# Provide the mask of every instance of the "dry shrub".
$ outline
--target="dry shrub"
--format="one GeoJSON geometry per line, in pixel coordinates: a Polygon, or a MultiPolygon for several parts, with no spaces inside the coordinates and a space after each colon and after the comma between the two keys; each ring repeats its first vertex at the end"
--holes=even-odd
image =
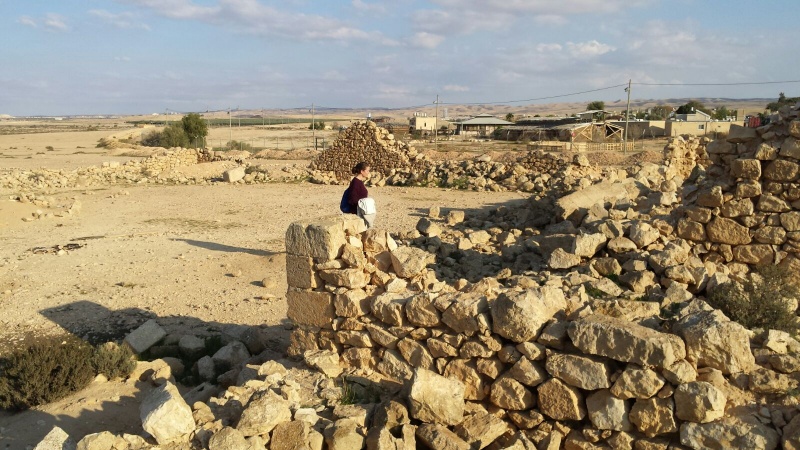
{"type": "Polygon", "coordinates": [[[4,409],[20,410],[58,400],[83,388],[96,376],[92,363],[93,349],[91,345],[73,336],[46,338],[21,351],[15,353],[0,361],[0,407],[4,409]]]}
{"type": "Polygon", "coordinates": [[[104,374],[108,379],[125,378],[130,375],[136,365],[133,351],[126,345],[121,346],[112,342],[108,342],[97,347],[93,356],[93,365],[95,372],[104,374]]]}
{"type": "Polygon", "coordinates": [[[730,282],[720,285],[708,294],[707,300],[710,305],[723,311],[730,319],[739,323],[750,329],[755,328],[782,330],[795,334],[798,328],[796,312],[788,308],[791,300],[796,299],[800,293],[795,277],[785,268],[778,266],[758,266],[745,283],[730,282]]]}

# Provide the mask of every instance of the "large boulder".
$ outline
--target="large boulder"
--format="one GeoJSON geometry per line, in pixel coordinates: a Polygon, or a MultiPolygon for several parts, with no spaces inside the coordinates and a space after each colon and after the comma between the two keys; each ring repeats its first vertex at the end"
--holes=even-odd
{"type": "Polygon", "coordinates": [[[459,381],[446,378],[428,370],[416,368],[412,378],[408,398],[411,416],[426,423],[436,423],[446,425],[454,425],[459,423],[463,420],[464,410],[464,384],[459,381]]]}
{"type": "Polygon", "coordinates": [[[773,429],[762,424],[755,420],[746,422],[735,417],[715,422],[702,424],[690,422],[683,423],[680,428],[680,439],[682,444],[696,450],[717,450],[738,449],[761,450],[773,450],[778,447],[779,439],[778,433],[773,429]]]}
{"type": "Polygon", "coordinates": [[[195,426],[191,408],[186,404],[176,386],[169,382],[151,392],[140,405],[140,416],[144,430],[152,436],[161,445],[170,443],[181,438],[194,430],[195,426]]]}
{"type": "Polygon", "coordinates": [[[493,331],[498,334],[515,342],[521,343],[534,339],[540,332],[546,323],[557,313],[566,307],[566,300],[563,293],[559,288],[551,287],[531,288],[524,291],[502,293],[491,305],[491,313],[493,321],[493,331]]]}
{"type": "Polygon", "coordinates": [[[312,257],[316,262],[325,262],[336,258],[340,255],[345,244],[347,234],[356,235],[364,231],[366,227],[363,220],[356,215],[346,214],[342,215],[324,217],[311,221],[300,221],[292,223],[286,231],[285,242],[287,254],[312,257]]]}
{"type": "Polygon", "coordinates": [[[568,331],[569,336],[575,346],[585,353],[607,357],[618,361],[635,363],[644,366],[668,367],[677,361],[685,358],[686,350],[683,341],[677,336],[660,332],[616,318],[595,314],[580,319],[572,323],[568,331]]]}
{"type": "Polygon", "coordinates": [[[711,309],[703,302],[699,302],[686,308],[690,310],[674,325],[673,330],[685,340],[687,353],[696,363],[698,367],[709,367],[717,369],[726,374],[741,372],[748,372],[755,367],[755,358],[750,349],[749,331],[741,325],[728,319],[721,311],[711,309]]]}

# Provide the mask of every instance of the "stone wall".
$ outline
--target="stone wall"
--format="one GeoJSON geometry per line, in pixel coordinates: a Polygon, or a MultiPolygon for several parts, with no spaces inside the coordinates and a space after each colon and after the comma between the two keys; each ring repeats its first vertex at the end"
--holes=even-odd
{"type": "Polygon", "coordinates": [[[462,280],[451,285],[437,281],[429,267],[430,255],[421,249],[399,245],[384,231],[372,229],[362,233],[360,221],[345,215],[308,223],[293,223],[286,234],[289,318],[295,323],[289,354],[296,356],[334,354],[350,376],[370,378],[385,386],[395,384],[409,408],[418,441],[432,448],[482,448],[497,440],[494,448],[585,449],[749,448],[774,450],[780,441],[797,443],[800,417],[792,399],[774,396],[798,385],[787,362],[800,360],[788,353],[800,350],[800,344],[784,333],[770,331],[762,341],[754,341],[749,331],[697,299],[691,300],[670,322],[661,317],[659,302],[593,299],[587,295],[577,273],[560,276],[546,273],[517,278],[507,286],[490,277],[472,284],[462,280]]]}
{"type": "Polygon", "coordinates": [[[683,216],[676,226],[678,236],[693,242],[705,261],[758,265],[765,264],[778,264],[800,269],[800,137],[800,122],[797,111],[787,107],[775,116],[773,122],[760,128],[747,128],[734,125],[727,139],[714,141],[708,144],[707,151],[713,165],[707,169],[707,178],[697,180],[697,185],[689,184],[684,186],[682,195],[685,206],[683,216]]]}

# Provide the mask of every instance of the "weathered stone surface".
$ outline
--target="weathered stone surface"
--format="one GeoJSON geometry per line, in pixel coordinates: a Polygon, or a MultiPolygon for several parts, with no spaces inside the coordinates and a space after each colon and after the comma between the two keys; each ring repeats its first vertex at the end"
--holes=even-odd
{"type": "Polygon", "coordinates": [[[287,230],[285,240],[287,254],[311,257],[318,261],[327,261],[335,259],[339,256],[346,242],[346,230],[355,235],[367,229],[363,220],[356,215],[347,214],[343,215],[323,217],[312,221],[300,221],[292,223],[287,230]]]}
{"type": "Polygon", "coordinates": [[[594,390],[609,388],[610,367],[603,361],[583,356],[551,352],[547,352],[546,369],[553,376],[572,386],[587,390],[594,390]]]}
{"type": "Polygon", "coordinates": [[[747,264],[762,265],[768,265],[774,263],[774,252],[771,245],[765,244],[755,244],[753,245],[742,245],[738,246],[733,249],[733,257],[735,261],[747,264]]]}
{"type": "Polygon", "coordinates": [[[65,431],[57,426],[54,426],[42,439],[34,448],[34,450],[76,450],[76,443],[65,431]]]}
{"type": "Polygon", "coordinates": [[[528,386],[534,387],[547,380],[547,372],[536,363],[524,356],[522,356],[507,373],[510,377],[528,386]]]}
{"type": "Polygon", "coordinates": [[[384,293],[374,298],[371,307],[372,312],[380,321],[389,325],[400,326],[404,325],[405,314],[404,311],[404,306],[410,299],[407,295],[400,293],[384,293]]]}
{"type": "Polygon", "coordinates": [[[579,265],[581,261],[581,257],[567,252],[559,247],[551,253],[548,258],[548,266],[552,269],[567,269],[579,265]]]}
{"type": "Polygon", "coordinates": [[[631,240],[625,237],[617,237],[612,239],[608,242],[607,247],[611,252],[619,254],[637,250],[636,244],[631,240]]]}
{"type": "Polygon", "coordinates": [[[591,315],[573,322],[568,332],[573,344],[585,353],[608,357],[618,361],[631,362],[644,366],[666,367],[678,360],[685,358],[686,350],[683,341],[678,337],[670,334],[662,333],[622,320],[600,315],[591,315]]]}
{"type": "Polygon", "coordinates": [[[697,372],[693,366],[687,360],[680,360],[670,366],[663,369],[662,374],[666,380],[675,385],[691,382],[696,380],[697,372]]]}
{"type": "Polygon", "coordinates": [[[324,328],[330,328],[332,322],[336,317],[333,301],[334,296],[330,292],[302,290],[289,288],[286,295],[287,305],[287,317],[296,323],[324,328]]]}
{"type": "Polygon", "coordinates": [[[340,294],[336,294],[334,298],[334,307],[336,316],[354,318],[363,316],[371,312],[371,302],[366,293],[363,289],[352,289],[340,294]]]}
{"type": "Polygon", "coordinates": [[[424,443],[429,449],[444,450],[470,450],[470,445],[453,432],[441,425],[435,424],[429,424],[425,423],[417,427],[416,432],[416,436],[420,443],[424,443]]]}
{"type": "Polygon", "coordinates": [[[477,413],[469,417],[455,427],[453,431],[474,449],[483,449],[489,445],[508,430],[508,425],[502,420],[496,416],[486,413],[477,413]]]}
{"type": "Polygon", "coordinates": [[[257,397],[251,399],[243,411],[236,427],[245,437],[260,435],[268,433],[280,423],[290,421],[292,417],[289,400],[288,401],[271,391],[267,392],[257,397]]]}
{"type": "Polygon", "coordinates": [[[652,370],[634,365],[628,365],[624,371],[615,382],[611,389],[611,393],[618,398],[625,399],[635,398],[640,399],[645,399],[655,396],[665,383],[665,380],[657,373],[652,370]]]}
{"type": "Polygon", "coordinates": [[[740,143],[749,142],[757,138],[758,136],[755,128],[750,127],[746,127],[736,124],[732,124],[728,134],[727,141],[733,143],[740,143]]]}
{"type": "Polygon", "coordinates": [[[604,234],[600,233],[595,233],[591,234],[584,234],[576,235],[572,246],[568,251],[572,254],[581,257],[591,258],[605,245],[608,240],[604,234]]]}
{"type": "Polygon", "coordinates": [[[552,378],[538,387],[538,402],[541,412],[551,418],[557,420],[582,420],[586,415],[586,410],[583,397],[578,389],[568,385],[556,378],[552,378]]]}
{"type": "Polygon", "coordinates": [[[635,425],[637,429],[648,437],[652,437],[663,434],[674,432],[678,430],[674,417],[674,403],[672,398],[653,398],[649,399],[640,399],[636,401],[631,409],[629,416],[630,422],[635,425]]]}
{"type": "Polygon", "coordinates": [[[224,171],[223,174],[223,179],[225,182],[234,183],[241,180],[245,177],[245,168],[241,166],[224,171]]]}
{"type": "Polygon", "coordinates": [[[535,404],[535,398],[531,392],[523,385],[515,379],[508,377],[501,377],[494,382],[491,388],[490,399],[493,404],[501,408],[509,410],[524,410],[532,408],[535,404]]]}
{"type": "Polygon", "coordinates": [[[289,287],[293,287],[303,289],[313,289],[322,285],[322,281],[318,274],[314,271],[314,262],[310,256],[286,254],[286,266],[287,280],[289,287]]]}
{"type": "Polygon", "coordinates": [[[154,345],[166,336],[166,332],[155,320],[151,319],[141,325],[125,337],[124,341],[135,353],[139,354],[144,352],[154,345]]]}
{"type": "Polygon", "coordinates": [[[686,219],[682,219],[678,222],[677,233],[678,237],[689,240],[701,242],[706,239],[706,233],[705,228],[702,223],[686,219]]]}
{"type": "Polygon", "coordinates": [[[680,439],[682,444],[696,450],[706,449],[713,450],[742,449],[763,450],[773,450],[777,448],[779,440],[778,434],[775,430],[756,421],[746,422],[737,418],[727,418],[720,421],[703,424],[688,422],[683,423],[680,428],[680,439]]]}
{"type": "Polygon", "coordinates": [[[419,294],[410,299],[405,307],[405,312],[409,322],[417,326],[426,327],[433,327],[438,326],[441,322],[441,314],[435,307],[432,300],[426,294],[419,294]]]}
{"type": "Polygon", "coordinates": [[[639,249],[645,247],[656,241],[660,236],[660,232],[649,224],[645,222],[634,222],[628,231],[630,240],[634,242],[639,249]]]}
{"type": "Polygon", "coordinates": [[[307,365],[318,370],[327,376],[333,378],[338,377],[343,370],[339,361],[339,356],[336,352],[328,350],[313,350],[304,352],[303,357],[307,365]]]}
{"type": "Polygon", "coordinates": [[[483,400],[488,393],[488,387],[484,380],[480,375],[476,364],[473,360],[456,358],[451,360],[444,369],[443,376],[449,379],[457,380],[463,383],[465,388],[464,394],[464,398],[470,400],[483,400]]]}
{"type": "Polygon", "coordinates": [[[761,177],[761,165],[759,159],[738,159],[731,162],[731,175],[735,177],[757,180],[761,177]]]}
{"type": "Polygon", "coordinates": [[[186,404],[177,388],[172,383],[168,382],[150,393],[141,404],[139,410],[143,429],[157,440],[158,444],[167,444],[179,439],[194,430],[195,424],[190,407],[186,404]]]}
{"type": "Polygon", "coordinates": [[[515,342],[524,342],[535,338],[547,322],[559,311],[566,307],[566,300],[563,293],[559,288],[546,287],[534,288],[519,292],[510,292],[501,294],[492,304],[491,313],[493,321],[493,331],[498,334],[515,342]]]}
{"type": "Polygon", "coordinates": [[[576,224],[579,224],[590,208],[598,203],[603,203],[605,199],[619,199],[628,197],[628,191],[623,183],[617,182],[604,181],[560,198],[556,202],[556,216],[558,220],[569,220],[576,224]]]}
{"type": "Polygon", "coordinates": [[[341,450],[360,449],[364,446],[365,438],[360,432],[359,424],[355,420],[348,418],[344,418],[336,421],[332,425],[325,429],[324,438],[328,450],[341,450]]]}
{"type": "Polygon", "coordinates": [[[237,429],[229,427],[225,427],[213,434],[209,440],[208,445],[208,450],[251,450],[250,444],[242,433],[237,429]]]}
{"type": "Polygon", "coordinates": [[[432,255],[421,249],[414,247],[399,247],[391,252],[392,267],[396,274],[403,278],[411,278],[421,273],[426,266],[432,259],[432,255]]]}
{"type": "Polygon", "coordinates": [[[442,315],[442,321],[453,330],[459,333],[464,333],[471,336],[479,330],[478,317],[488,309],[489,306],[487,297],[477,292],[472,292],[458,295],[442,315]]]}
{"type": "Polygon", "coordinates": [[[793,211],[780,214],[780,220],[781,226],[789,232],[800,231],[800,211],[793,211]]]}
{"type": "Polygon", "coordinates": [[[644,270],[640,271],[636,270],[627,272],[620,276],[619,280],[622,285],[637,293],[642,293],[646,292],[648,288],[657,284],[654,273],[648,270],[644,270]]]}
{"type": "Polygon", "coordinates": [[[411,416],[424,422],[448,425],[455,425],[463,420],[464,408],[464,384],[459,381],[446,378],[428,370],[416,368],[413,373],[410,390],[408,398],[411,416]]]}
{"type": "Polygon", "coordinates": [[[794,137],[787,137],[781,144],[779,155],[795,159],[800,159],[800,141],[794,137]]]}
{"type": "Polygon", "coordinates": [[[796,180],[800,167],[796,162],[779,159],[769,163],[764,170],[764,178],[769,180],[785,182],[788,182],[796,180]]]}
{"type": "Polygon", "coordinates": [[[696,362],[698,367],[710,367],[720,370],[726,374],[741,372],[749,372],[755,366],[755,359],[750,349],[748,331],[741,325],[726,318],[720,310],[705,311],[701,310],[680,319],[672,329],[686,341],[686,353],[696,362]]]}
{"type": "Polygon", "coordinates": [[[752,240],[749,234],[749,229],[733,220],[721,217],[715,217],[706,227],[706,231],[708,238],[711,242],[735,245],[740,245],[749,244],[752,240]]]}
{"type": "Polygon", "coordinates": [[[632,426],[628,418],[630,407],[626,401],[615,396],[607,389],[603,389],[592,393],[587,397],[586,401],[589,418],[596,429],[603,430],[632,431],[632,426]]]}
{"type": "Polygon", "coordinates": [[[727,202],[721,207],[720,212],[723,217],[730,218],[753,215],[755,207],[751,199],[747,198],[739,200],[733,199],[727,202]]]}
{"type": "Polygon", "coordinates": [[[787,202],[782,199],[770,194],[764,193],[759,198],[757,209],[760,211],[770,213],[783,213],[792,210],[792,207],[787,202]]]}
{"type": "Polygon", "coordinates": [[[345,287],[350,289],[361,288],[365,287],[370,281],[369,275],[363,269],[356,268],[352,269],[337,269],[323,270],[318,272],[319,277],[329,285],[339,287],[345,287]]]}
{"type": "Polygon", "coordinates": [[[401,339],[397,344],[397,349],[406,361],[414,367],[419,367],[430,370],[434,370],[434,358],[428,350],[427,347],[419,342],[409,338],[401,339]]]}
{"type": "Polygon", "coordinates": [[[676,416],[680,419],[686,421],[702,423],[708,423],[723,417],[727,399],[724,393],[719,389],[710,383],[701,381],[682,384],[675,391],[674,396],[676,411],[676,416]]]}

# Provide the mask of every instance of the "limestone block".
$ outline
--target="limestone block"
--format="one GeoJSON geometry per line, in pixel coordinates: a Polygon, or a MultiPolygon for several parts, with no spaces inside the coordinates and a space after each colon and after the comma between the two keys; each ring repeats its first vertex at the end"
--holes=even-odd
{"type": "Polygon", "coordinates": [[[512,378],[503,376],[499,378],[491,385],[490,398],[491,403],[501,408],[508,410],[526,410],[532,408],[536,403],[536,399],[531,391],[518,381],[512,378]]]}
{"type": "Polygon", "coordinates": [[[404,325],[405,316],[404,309],[405,304],[411,299],[408,295],[400,293],[383,293],[374,298],[372,302],[371,308],[373,315],[383,323],[396,326],[400,326],[404,325]]]}
{"type": "Polygon", "coordinates": [[[735,177],[756,180],[760,179],[761,173],[761,165],[759,159],[738,159],[731,162],[731,175],[735,177]]]}
{"type": "Polygon", "coordinates": [[[583,396],[578,389],[568,385],[556,378],[552,378],[538,387],[538,402],[540,411],[545,415],[556,420],[582,420],[587,414],[583,396]]]}
{"type": "Polygon", "coordinates": [[[397,349],[406,361],[414,367],[420,367],[429,370],[435,370],[434,363],[434,358],[428,350],[427,347],[414,340],[409,338],[401,339],[397,344],[397,349]]]}
{"type": "Polygon", "coordinates": [[[788,137],[782,142],[779,153],[781,157],[782,156],[794,159],[800,159],[800,141],[794,137],[788,137]]]}
{"type": "Polygon", "coordinates": [[[744,143],[749,142],[757,138],[758,136],[755,128],[740,126],[742,125],[732,124],[729,131],[728,136],[726,140],[731,143],[744,143]]]}
{"type": "Polygon", "coordinates": [[[598,203],[603,203],[605,199],[617,199],[628,198],[628,191],[623,183],[617,182],[604,181],[560,198],[556,202],[556,216],[558,220],[569,220],[575,224],[579,224],[592,206],[598,203]]]}
{"type": "Polygon", "coordinates": [[[441,322],[441,314],[435,307],[432,300],[425,294],[418,294],[406,303],[405,312],[409,322],[417,326],[426,327],[433,327],[438,326],[441,322]]]}
{"type": "Polygon", "coordinates": [[[630,412],[629,417],[630,422],[641,432],[649,437],[670,433],[679,431],[674,416],[674,402],[672,398],[657,398],[636,400],[630,412]]]}
{"type": "Polygon", "coordinates": [[[591,393],[586,400],[588,416],[594,427],[600,430],[632,431],[632,426],[628,418],[630,409],[630,405],[624,400],[612,395],[608,389],[604,389],[591,393]]]}
{"type": "Polygon", "coordinates": [[[464,333],[470,336],[479,331],[478,316],[489,309],[487,297],[478,293],[473,292],[469,293],[458,294],[450,305],[442,314],[442,321],[453,330],[459,333],[464,333]]]}
{"type": "Polygon", "coordinates": [[[292,417],[289,401],[284,399],[279,395],[272,391],[268,390],[261,395],[253,398],[249,401],[243,411],[236,427],[245,437],[267,434],[275,428],[278,424],[290,421],[292,417]]]}
{"type": "Polygon", "coordinates": [[[721,217],[717,217],[706,226],[706,232],[710,241],[716,243],[720,243],[734,245],[740,245],[749,244],[752,240],[749,234],[749,229],[733,220],[721,217]]]}
{"type": "Polygon", "coordinates": [[[241,180],[245,177],[245,168],[241,166],[232,169],[226,170],[228,171],[223,172],[223,179],[225,182],[234,183],[241,180]]]}
{"type": "Polygon", "coordinates": [[[566,300],[560,288],[545,286],[546,287],[528,289],[522,292],[510,292],[501,294],[493,303],[491,311],[494,332],[506,338],[519,343],[534,339],[549,320],[558,312],[566,308],[566,300]]]}
{"type": "Polygon", "coordinates": [[[419,248],[406,246],[399,247],[391,252],[392,267],[394,271],[399,277],[406,278],[411,278],[419,274],[424,270],[428,263],[432,261],[433,255],[419,248]]]}
{"type": "Polygon", "coordinates": [[[779,159],[769,163],[764,170],[764,178],[768,180],[784,182],[790,182],[796,180],[800,167],[799,163],[785,160],[779,159]]]}
{"type": "Polygon", "coordinates": [[[371,277],[363,269],[357,268],[353,268],[351,269],[337,269],[323,270],[318,273],[319,277],[328,284],[332,286],[343,287],[350,289],[362,288],[368,285],[371,277]]]}
{"type": "Polygon", "coordinates": [[[671,334],[663,333],[619,319],[600,315],[591,315],[574,321],[568,332],[573,344],[585,353],[607,357],[619,361],[636,363],[643,366],[668,367],[677,361],[685,358],[686,350],[683,341],[677,336],[671,334]]]}
{"type": "Polygon", "coordinates": [[[191,408],[186,404],[177,388],[172,383],[168,382],[150,393],[141,404],[139,409],[143,429],[152,436],[161,445],[167,444],[177,440],[194,430],[195,426],[191,408]]]}
{"type": "Polygon", "coordinates": [[[289,288],[287,292],[287,317],[296,323],[324,328],[331,328],[331,323],[336,318],[333,302],[333,294],[327,292],[303,290],[293,288],[289,288]]]}
{"type": "Polygon", "coordinates": [[[286,269],[288,286],[303,289],[315,289],[323,284],[321,279],[314,269],[314,264],[313,259],[309,256],[286,254],[286,269]]]}
{"type": "Polygon", "coordinates": [[[446,366],[442,374],[449,379],[454,379],[462,382],[465,387],[464,397],[468,400],[474,400],[481,401],[487,396],[488,387],[483,378],[481,377],[474,361],[463,359],[452,359],[446,366]]]}
{"type": "Polygon", "coordinates": [[[436,424],[423,423],[417,427],[416,432],[417,439],[431,449],[450,450],[470,450],[470,445],[453,432],[444,426],[436,424]]]}
{"type": "Polygon", "coordinates": [[[609,378],[611,374],[609,365],[600,359],[583,356],[552,352],[548,351],[546,361],[546,369],[553,376],[572,386],[587,390],[595,390],[608,388],[610,384],[609,378]]]}
{"type": "Polygon", "coordinates": [[[733,249],[733,257],[735,261],[748,264],[761,265],[768,265],[773,263],[775,255],[771,245],[763,244],[756,244],[754,245],[744,245],[738,246],[733,249]]]}
{"type": "Polygon", "coordinates": [[[125,337],[124,341],[135,353],[140,354],[144,352],[154,345],[166,336],[166,332],[155,320],[150,319],[130,333],[125,337]]]}
{"type": "Polygon", "coordinates": [[[790,211],[792,209],[787,202],[782,199],[770,194],[765,193],[760,196],[757,206],[757,210],[759,211],[771,213],[782,213],[790,211]]]}
{"type": "Polygon", "coordinates": [[[575,236],[572,246],[569,249],[569,253],[582,257],[592,258],[599,250],[603,248],[608,240],[604,234],[600,233],[594,233],[592,234],[584,234],[575,236]]]}
{"type": "Polygon", "coordinates": [[[336,294],[334,298],[335,315],[342,317],[356,318],[368,314],[371,310],[371,302],[366,293],[363,289],[352,289],[340,294],[336,294]]]}
{"type": "Polygon", "coordinates": [[[710,367],[720,370],[725,374],[740,372],[749,372],[755,366],[755,359],[750,349],[749,333],[742,325],[728,320],[720,310],[701,310],[685,315],[675,325],[672,329],[686,341],[686,351],[696,363],[698,367],[710,367]]]}
{"type": "Polygon", "coordinates": [[[644,399],[650,398],[657,394],[661,388],[665,385],[665,380],[656,372],[647,368],[634,365],[628,365],[623,373],[617,379],[611,389],[611,393],[616,397],[622,399],[629,399],[631,398],[644,399]]]}
{"type": "Polygon", "coordinates": [[[581,257],[567,252],[561,248],[557,248],[548,256],[548,266],[552,269],[558,270],[561,269],[567,269],[579,265],[581,261],[581,257]]]}
{"type": "Polygon", "coordinates": [[[364,221],[357,216],[350,214],[324,217],[311,221],[300,221],[292,223],[287,230],[285,240],[287,254],[312,257],[316,261],[322,262],[335,259],[340,256],[346,241],[346,232],[354,235],[363,232],[366,228],[364,221]]]}
{"type": "Polygon", "coordinates": [[[727,399],[723,391],[722,391],[710,383],[701,381],[697,381],[680,385],[675,391],[674,396],[676,411],[676,416],[681,420],[700,423],[708,423],[723,417],[727,399]]]}
{"type": "Polygon", "coordinates": [[[362,433],[358,424],[352,419],[348,418],[344,418],[338,420],[325,429],[324,438],[328,450],[343,450],[360,449],[364,447],[365,438],[362,433]]]}
{"type": "Polygon", "coordinates": [[[488,446],[498,438],[508,431],[508,425],[502,420],[496,416],[486,413],[478,413],[470,416],[461,423],[456,426],[453,431],[473,448],[482,449],[488,446]]]}
{"type": "Polygon", "coordinates": [[[411,416],[424,422],[448,425],[454,425],[459,423],[463,420],[464,410],[464,385],[459,381],[446,378],[426,369],[416,368],[413,373],[408,398],[411,416]]]}
{"type": "Polygon", "coordinates": [[[232,427],[225,427],[215,433],[211,437],[208,442],[208,450],[251,450],[250,444],[241,432],[232,427]]]}
{"type": "Polygon", "coordinates": [[[646,222],[634,222],[629,229],[629,239],[635,243],[638,249],[645,247],[656,241],[660,236],[660,232],[646,222]]]}
{"type": "Polygon", "coordinates": [[[683,423],[680,428],[680,440],[682,444],[693,449],[723,450],[732,449],[774,450],[778,447],[779,439],[778,433],[773,429],[756,421],[748,421],[739,418],[733,417],[724,419],[720,421],[703,424],[688,422],[683,423]]]}
{"type": "Polygon", "coordinates": [[[702,242],[706,240],[706,233],[705,228],[702,223],[686,219],[682,219],[678,221],[677,232],[678,237],[697,242],[702,242]]]}
{"type": "Polygon", "coordinates": [[[76,450],[76,443],[65,431],[57,426],[54,426],[42,439],[34,448],[34,450],[76,450]]]}

